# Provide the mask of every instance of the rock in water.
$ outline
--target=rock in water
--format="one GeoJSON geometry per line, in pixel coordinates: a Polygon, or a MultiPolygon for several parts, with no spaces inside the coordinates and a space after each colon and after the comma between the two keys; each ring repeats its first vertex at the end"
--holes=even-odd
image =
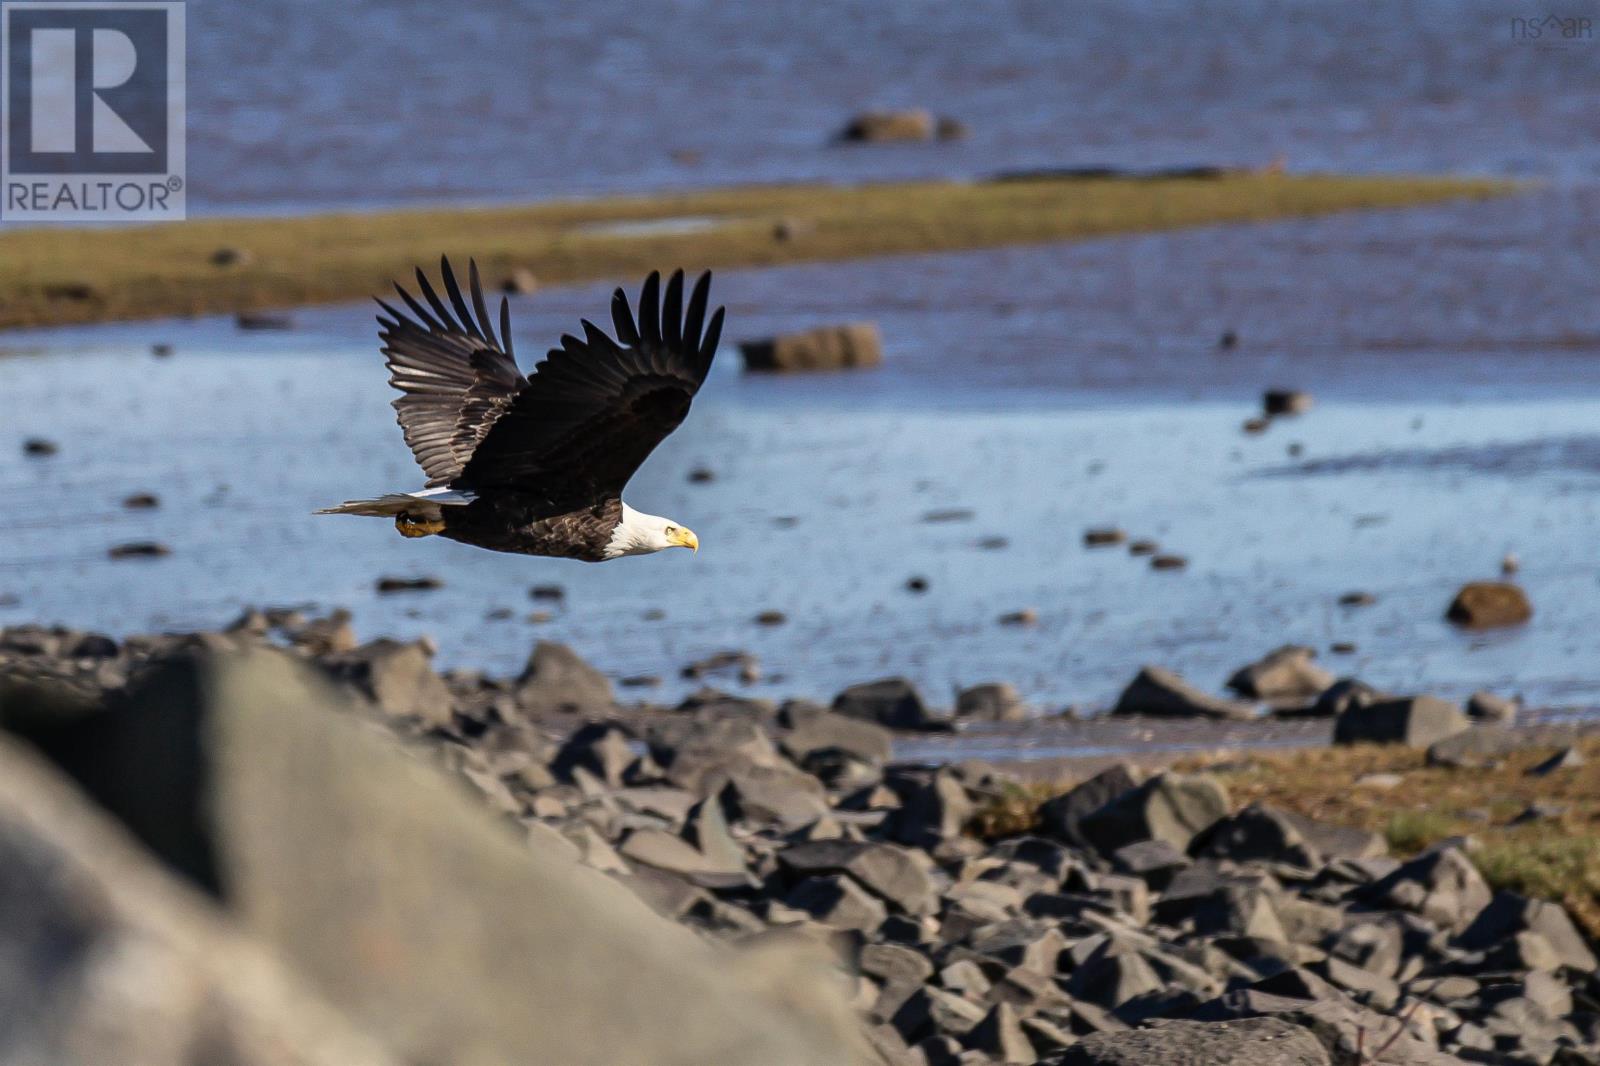
{"type": "Polygon", "coordinates": [[[1447,609],[1446,618],[1456,625],[1470,629],[1494,628],[1525,623],[1532,617],[1533,609],[1525,593],[1518,585],[1508,582],[1470,582],[1460,590],[1447,609]]]}
{"type": "Polygon", "coordinates": [[[1399,743],[1414,747],[1427,747],[1438,741],[1470,728],[1471,724],[1458,706],[1433,696],[1421,696],[1387,699],[1365,704],[1352,703],[1335,719],[1334,744],[1369,743],[1399,743]]]}
{"type": "Polygon", "coordinates": [[[839,133],[838,139],[845,142],[865,143],[899,141],[921,141],[930,139],[935,134],[935,121],[930,112],[922,109],[867,111],[854,116],[839,133]]]}
{"type": "Polygon", "coordinates": [[[847,717],[873,722],[890,729],[903,730],[924,730],[941,726],[944,722],[928,708],[915,686],[903,678],[889,678],[852,686],[839,693],[833,701],[833,711],[847,717]]]}
{"type": "Polygon", "coordinates": [[[1304,414],[1313,407],[1313,398],[1309,392],[1289,389],[1273,389],[1265,392],[1263,396],[1263,411],[1269,417],[1304,414]]]}
{"type": "Polygon", "coordinates": [[[831,370],[874,367],[882,363],[882,342],[876,324],[861,322],[778,335],[767,339],[740,342],[746,370],[760,372],[781,372],[831,370]]]}
{"type": "Polygon", "coordinates": [[[1250,704],[1210,696],[1192,685],[1175,673],[1156,666],[1145,666],[1122,693],[1111,713],[1115,715],[1142,715],[1162,717],[1197,717],[1240,720],[1254,717],[1254,709],[1250,704]]]}
{"type": "Polygon", "coordinates": [[[1313,700],[1334,684],[1334,676],[1314,663],[1315,650],[1306,646],[1286,645],[1275,650],[1260,660],[1240,669],[1227,681],[1227,687],[1244,697],[1263,700],[1296,699],[1313,700]]]}
{"type": "Polygon", "coordinates": [[[1469,698],[1467,708],[1468,715],[1475,720],[1487,724],[1509,726],[1515,723],[1519,707],[1518,700],[1503,697],[1487,691],[1481,690],[1473,693],[1469,698]]]}
{"type": "Polygon", "coordinates": [[[1015,687],[1008,683],[998,682],[976,685],[960,691],[957,696],[955,712],[958,718],[994,722],[1014,722],[1027,720],[1027,707],[1015,687]]]}

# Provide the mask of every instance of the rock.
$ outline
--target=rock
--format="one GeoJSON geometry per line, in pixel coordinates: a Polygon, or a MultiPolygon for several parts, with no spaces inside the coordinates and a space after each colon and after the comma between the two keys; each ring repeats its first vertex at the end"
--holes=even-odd
{"type": "Polygon", "coordinates": [[[1076,967],[1067,982],[1067,990],[1073,997],[1113,1010],[1134,998],[1164,988],[1164,983],[1144,958],[1136,952],[1099,955],[1076,967]]]}
{"type": "Polygon", "coordinates": [[[1340,606],[1352,608],[1370,606],[1377,602],[1377,597],[1370,592],[1362,591],[1351,591],[1341,595],[1337,601],[1340,606]]]}
{"type": "Polygon", "coordinates": [[[1505,757],[1525,747],[1528,741],[1516,732],[1496,725],[1471,725],[1466,729],[1448,736],[1429,745],[1427,751],[1427,765],[1459,769],[1485,769],[1498,766],[1505,757]]]}
{"type": "Polygon", "coordinates": [[[1559,963],[1578,973],[1591,974],[1600,968],[1600,963],[1562,905],[1554,902],[1528,898],[1515,893],[1502,891],[1497,893],[1461,933],[1458,939],[1461,946],[1470,950],[1487,950],[1521,933],[1536,933],[1548,944],[1559,963]]]}
{"type": "Polygon", "coordinates": [[[959,836],[975,809],[966,790],[954,773],[946,768],[934,773],[932,780],[905,797],[903,806],[895,815],[893,822],[894,838],[902,843],[919,847],[933,847],[941,842],[959,836]]]}
{"type": "Polygon", "coordinates": [[[778,853],[778,861],[784,867],[799,874],[846,873],[870,891],[905,913],[915,915],[931,914],[938,910],[938,892],[926,866],[909,850],[890,844],[837,840],[806,843],[789,847],[778,853]]]}
{"type": "Polygon", "coordinates": [[[912,576],[906,580],[905,586],[908,591],[915,593],[923,593],[927,591],[929,587],[929,582],[927,578],[920,576],[912,576]]]}
{"type": "Polygon", "coordinates": [[[1201,691],[1173,672],[1154,666],[1145,666],[1122,693],[1111,713],[1118,716],[1135,715],[1161,717],[1196,717],[1239,720],[1254,717],[1254,708],[1246,703],[1213,697],[1201,691]]]}
{"type": "Polygon", "coordinates": [[[822,327],[739,343],[746,370],[754,372],[790,372],[868,368],[880,365],[883,361],[881,336],[875,323],[857,322],[835,326],[822,327]]]}
{"type": "Polygon", "coordinates": [[[837,874],[806,878],[784,899],[787,905],[810,915],[819,922],[837,930],[855,930],[869,935],[881,925],[887,914],[884,904],[846,875],[837,874]]]}
{"type": "Polygon", "coordinates": [[[1050,1060],[1051,1066],[1330,1066],[1330,1055],[1311,1031],[1278,1018],[1260,1017],[1226,1022],[1206,1023],[1176,1020],[1161,1020],[1144,1029],[1086,1035],[1058,1058],[1050,1060]]]}
{"type": "Polygon", "coordinates": [[[160,505],[159,497],[152,493],[140,492],[125,496],[121,504],[125,509],[136,510],[156,509],[160,505]]]}
{"type": "Polygon", "coordinates": [[[1113,867],[1120,872],[1140,879],[1152,889],[1158,892],[1164,890],[1178,872],[1191,864],[1189,857],[1166,840],[1148,840],[1127,845],[1118,849],[1111,857],[1113,867]]]}
{"type": "Polygon", "coordinates": [[[401,1060],[319,998],[266,947],[252,941],[130,841],[124,832],[37,757],[9,740],[0,744],[0,938],[7,947],[0,957],[0,1016],[5,1017],[6,1062],[82,1066],[116,1063],[158,1065],[206,1060],[240,1066],[393,1066],[401,1060]]]}
{"type": "Polygon", "coordinates": [[[1239,337],[1237,331],[1232,329],[1225,329],[1219,336],[1217,343],[1217,348],[1224,351],[1231,350],[1237,347],[1239,342],[1239,337]]]}
{"type": "Polygon", "coordinates": [[[534,272],[526,268],[514,268],[501,283],[500,288],[501,292],[508,295],[530,295],[538,290],[538,280],[534,272]]]}
{"type": "Polygon", "coordinates": [[[218,248],[211,253],[209,260],[213,266],[224,267],[247,265],[254,261],[254,254],[247,249],[230,246],[224,246],[218,248]]]}
{"type": "Polygon", "coordinates": [[[1346,678],[1337,681],[1318,696],[1310,708],[1302,713],[1310,717],[1337,717],[1354,706],[1368,706],[1374,703],[1391,698],[1359,680],[1346,678]]]}
{"type": "Polygon", "coordinates": [[[691,469],[687,476],[687,481],[692,484],[709,484],[716,480],[716,473],[709,468],[701,466],[691,469]]]}
{"type": "Polygon", "coordinates": [[[168,556],[173,552],[170,547],[162,543],[151,541],[139,541],[115,545],[108,550],[108,557],[115,560],[138,558],[159,558],[168,556]]]}
{"type": "Polygon", "coordinates": [[[1158,554],[1151,557],[1150,562],[1151,569],[1159,571],[1173,571],[1185,569],[1188,564],[1186,557],[1172,554],[1158,554]]]}
{"type": "Polygon", "coordinates": [[[46,457],[53,456],[59,453],[59,446],[56,442],[43,438],[27,438],[23,444],[23,451],[25,455],[32,457],[46,457]]]}
{"type": "Polygon", "coordinates": [[[920,521],[927,524],[941,524],[972,521],[976,516],[976,512],[972,508],[956,507],[950,508],[940,508],[927,511],[921,516],[920,521]]]}
{"type": "Polygon", "coordinates": [[[1166,772],[1119,796],[1081,820],[1079,830],[1102,854],[1111,855],[1127,844],[1145,840],[1165,840],[1179,850],[1186,850],[1194,837],[1227,816],[1231,806],[1226,789],[1213,778],[1205,774],[1188,775],[1166,772]]]}
{"type": "Polygon", "coordinates": [[[453,701],[448,687],[432,668],[430,653],[418,642],[405,643],[382,639],[324,660],[324,664],[334,677],[350,685],[390,715],[415,719],[430,727],[446,727],[453,723],[453,701]]]}
{"type": "Polygon", "coordinates": [[[957,718],[993,722],[1013,722],[1024,721],[1028,718],[1027,708],[1016,688],[1007,682],[979,684],[962,690],[957,694],[955,711],[957,718]]]}
{"type": "Polygon", "coordinates": [[[1469,717],[1481,723],[1508,726],[1515,723],[1519,707],[1518,700],[1502,697],[1487,691],[1480,690],[1471,694],[1468,700],[1466,709],[1469,717]]]}
{"type": "Polygon", "coordinates": [[[993,1006],[980,1022],[967,1033],[965,1043],[967,1047],[984,1053],[989,1061],[1020,1066],[1030,1066],[1038,1061],[1038,1056],[1021,1023],[1021,1018],[1016,1008],[1009,1003],[1001,1002],[993,1006]]]}
{"type": "Polygon", "coordinates": [[[1274,389],[1266,391],[1263,395],[1263,412],[1268,417],[1291,416],[1305,413],[1313,407],[1313,398],[1309,392],[1287,389],[1274,389]]]}
{"type": "Polygon", "coordinates": [[[754,620],[757,625],[766,626],[778,626],[786,623],[788,617],[780,610],[765,610],[757,614],[754,620]]]}
{"type": "MultiPolygon", "coordinates": [[[[892,749],[892,735],[887,729],[874,724],[818,708],[816,712],[797,720],[791,718],[792,728],[779,739],[783,750],[798,763],[814,752],[832,750],[846,752],[866,762],[880,764],[889,761],[892,749]]],[[[789,711],[789,704],[780,713],[780,719],[789,711]]]]}
{"type": "Polygon", "coordinates": [[[1160,552],[1159,542],[1149,539],[1136,539],[1129,542],[1127,549],[1131,557],[1139,557],[1154,556],[1160,552]]]}
{"type": "Polygon", "coordinates": [[[1244,421],[1241,425],[1241,430],[1248,435],[1258,435],[1266,432],[1270,425],[1270,419],[1259,417],[1252,417],[1244,421]]]}
{"type": "Polygon", "coordinates": [[[582,770],[613,788],[621,787],[627,770],[637,758],[627,733],[617,726],[607,723],[588,723],[573,733],[561,746],[551,764],[551,772],[560,780],[573,782],[577,771],[582,770]]]}
{"type": "Polygon", "coordinates": [[[1520,560],[1518,556],[1515,552],[1507,552],[1503,558],[1501,564],[1501,572],[1503,576],[1509,577],[1520,571],[1520,560]]]}
{"type": "Polygon", "coordinates": [[[516,681],[515,694],[520,705],[529,713],[538,714],[564,711],[590,713],[602,712],[615,706],[610,681],[599,671],[585,662],[569,646],[542,640],[536,644],[522,673],[516,681]]]}
{"type": "Polygon", "coordinates": [[[939,141],[947,141],[962,140],[969,136],[970,131],[967,125],[961,121],[949,116],[940,116],[937,120],[935,128],[935,135],[939,141]]]}
{"type": "Polygon", "coordinates": [[[1227,687],[1245,698],[1272,700],[1314,699],[1333,685],[1335,680],[1332,674],[1314,664],[1315,650],[1306,646],[1286,645],[1275,650],[1260,660],[1238,670],[1227,682],[1227,687]]]}
{"type": "Polygon", "coordinates": [[[161,343],[159,342],[151,345],[151,355],[158,358],[166,358],[172,356],[175,350],[173,345],[169,343],[161,343]]]}
{"type": "Polygon", "coordinates": [[[1195,856],[1246,862],[1264,862],[1285,863],[1310,870],[1322,866],[1322,854],[1302,836],[1298,828],[1284,813],[1270,806],[1256,803],[1216,823],[1192,844],[1195,856]]]}
{"type": "Polygon", "coordinates": [[[1327,946],[1330,957],[1338,958],[1385,978],[1392,978],[1398,972],[1404,948],[1400,930],[1395,923],[1366,920],[1347,926],[1330,939],[1327,946]]]}
{"type": "Polygon", "coordinates": [[[935,1035],[964,1036],[984,1020],[986,1013],[984,1008],[955,993],[932,986],[924,986],[913,993],[895,1014],[890,1022],[909,1043],[935,1035]]]}
{"type": "Polygon", "coordinates": [[[1096,547],[1111,546],[1123,543],[1127,538],[1127,534],[1122,529],[1114,527],[1098,527],[1087,530],[1084,534],[1083,541],[1086,547],[1096,547]]]}
{"type": "Polygon", "coordinates": [[[1118,797],[1135,790],[1144,779],[1131,764],[1119,763],[1107,768],[1063,794],[1047,801],[1039,807],[1040,827],[1054,838],[1077,847],[1086,848],[1094,846],[1080,828],[1083,819],[1118,797]]]}
{"type": "Polygon", "coordinates": [[[1524,591],[1514,583],[1481,581],[1468,583],[1458,593],[1447,609],[1446,619],[1462,628],[1479,629],[1500,627],[1526,623],[1532,616],[1532,607],[1524,591]]]}
{"type": "Polygon", "coordinates": [[[237,329],[247,331],[267,331],[288,330],[294,328],[294,319],[288,312],[260,311],[242,311],[237,314],[235,320],[237,329]]]}
{"type": "Polygon", "coordinates": [[[790,766],[780,764],[772,766],[752,765],[733,768],[729,774],[728,783],[720,794],[726,807],[738,817],[759,824],[773,824],[785,830],[798,830],[829,814],[829,806],[821,783],[814,777],[790,766]]]}
{"type": "Polygon", "coordinates": [[[558,603],[564,602],[566,595],[564,586],[550,584],[532,586],[529,590],[529,597],[536,601],[546,601],[558,603]]]}
{"type": "Polygon", "coordinates": [[[1456,847],[1438,847],[1404,864],[1362,891],[1363,898],[1420,914],[1442,928],[1458,933],[1468,928],[1490,902],[1491,893],[1483,878],[1469,859],[1456,847]]]}
{"type": "Polygon", "coordinates": [[[1585,765],[1585,758],[1577,748],[1569,746],[1537,764],[1526,771],[1527,775],[1539,777],[1547,776],[1561,770],[1576,768],[1585,765]]]}
{"type": "Polygon", "coordinates": [[[940,728],[946,723],[928,708],[914,685],[904,678],[888,678],[877,681],[854,685],[839,693],[831,704],[833,711],[847,717],[876,723],[889,729],[910,731],[940,728]]]}
{"type": "Polygon", "coordinates": [[[442,579],[432,576],[404,577],[384,576],[375,581],[375,590],[381,594],[435,590],[444,586],[442,579]]]}
{"type": "Polygon", "coordinates": [[[1039,615],[1035,608],[1023,608],[1018,610],[1001,614],[997,619],[998,624],[1006,626],[1026,627],[1037,624],[1039,615]]]}
{"type": "Polygon", "coordinates": [[[863,112],[853,117],[837,135],[840,141],[861,143],[899,141],[921,141],[930,139],[935,134],[935,122],[932,114],[922,108],[863,112]]]}
{"type": "Polygon", "coordinates": [[[1335,719],[1334,744],[1371,743],[1398,743],[1413,747],[1424,747],[1470,728],[1470,722],[1458,706],[1433,696],[1423,695],[1414,697],[1392,698],[1364,704],[1352,703],[1335,719]]]}

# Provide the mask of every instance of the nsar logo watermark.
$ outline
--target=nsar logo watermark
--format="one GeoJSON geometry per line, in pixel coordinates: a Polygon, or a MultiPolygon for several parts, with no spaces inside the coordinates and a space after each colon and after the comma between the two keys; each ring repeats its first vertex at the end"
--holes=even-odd
{"type": "Polygon", "coordinates": [[[1543,16],[1510,18],[1510,33],[1512,41],[1549,47],[1587,43],[1594,39],[1593,19],[1586,17],[1566,17],[1550,14],[1543,16]]]}
{"type": "Polygon", "coordinates": [[[185,9],[181,0],[154,2],[72,2],[5,0],[0,6],[0,190],[0,221],[171,221],[185,217],[185,9]]]}

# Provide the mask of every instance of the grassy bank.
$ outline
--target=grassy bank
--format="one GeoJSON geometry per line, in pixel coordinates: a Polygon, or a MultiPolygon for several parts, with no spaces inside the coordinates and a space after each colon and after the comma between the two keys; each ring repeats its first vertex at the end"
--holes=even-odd
{"type": "Polygon", "coordinates": [[[630,276],[658,266],[731,267],[987,247],[1236,221],[1255,221],[1505,194],[1515,187],[1507,182],[1449,178],[1300,176],[1241,173],[1206,179],[1065,179],[972,183],[926,182],[858,186],[763,187],[508,207],[392,211],[283,218],[216,218],[150,227],[0,231],[0,328],[280,308],[361,298],[443,253],[476,257],[490,281],[527,268],[546,283],[630,276]],[[639,222],[698,219],[694,229],[638,227],[639,222]],[[216,262],[220,248],[240,252],[227,264],[216,262]]]}

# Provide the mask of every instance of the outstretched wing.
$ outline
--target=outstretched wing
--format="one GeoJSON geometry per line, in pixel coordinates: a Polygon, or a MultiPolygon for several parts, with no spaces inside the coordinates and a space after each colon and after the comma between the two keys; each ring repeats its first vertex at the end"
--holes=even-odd
{"type": "Polygon", "coordinates": [[[406,440],[427,477],[428,488],[453,483],[496,420],[510,407],[515,396],[527,383],[513,358],[508,301],[501,299],[499,339],[486,309],[476,263],[469,260],[469,287],[472,306],[469,310],[448,260],[441,257],[441,276],[455,314],[439,297],[419,267],[415,277],[427,308],[397,283],[394,288],[413,316],[409,317],[381,299],[377,301],[387,315],[377,318],[392,385],[403,393],[393,404],[406,440]]]}
{"type": "Polygon", "coordinates": [[[725,311],[720,307],[706,320],[710,273],[700,275],[684,308],[684,273],[675,271],[662,292],[659,273],[652,273],[642,287],[637,322],[621,289],[615,291],[611,307],[616,340],[585,319],[582,339],[567,334],[539,365],[522,391],[495,422],[453,485],[483,493],[497,486],[538,493],[552,500],[580,504],[616,496],[646,458],[683,420],[713,361],[725,311]]]}

